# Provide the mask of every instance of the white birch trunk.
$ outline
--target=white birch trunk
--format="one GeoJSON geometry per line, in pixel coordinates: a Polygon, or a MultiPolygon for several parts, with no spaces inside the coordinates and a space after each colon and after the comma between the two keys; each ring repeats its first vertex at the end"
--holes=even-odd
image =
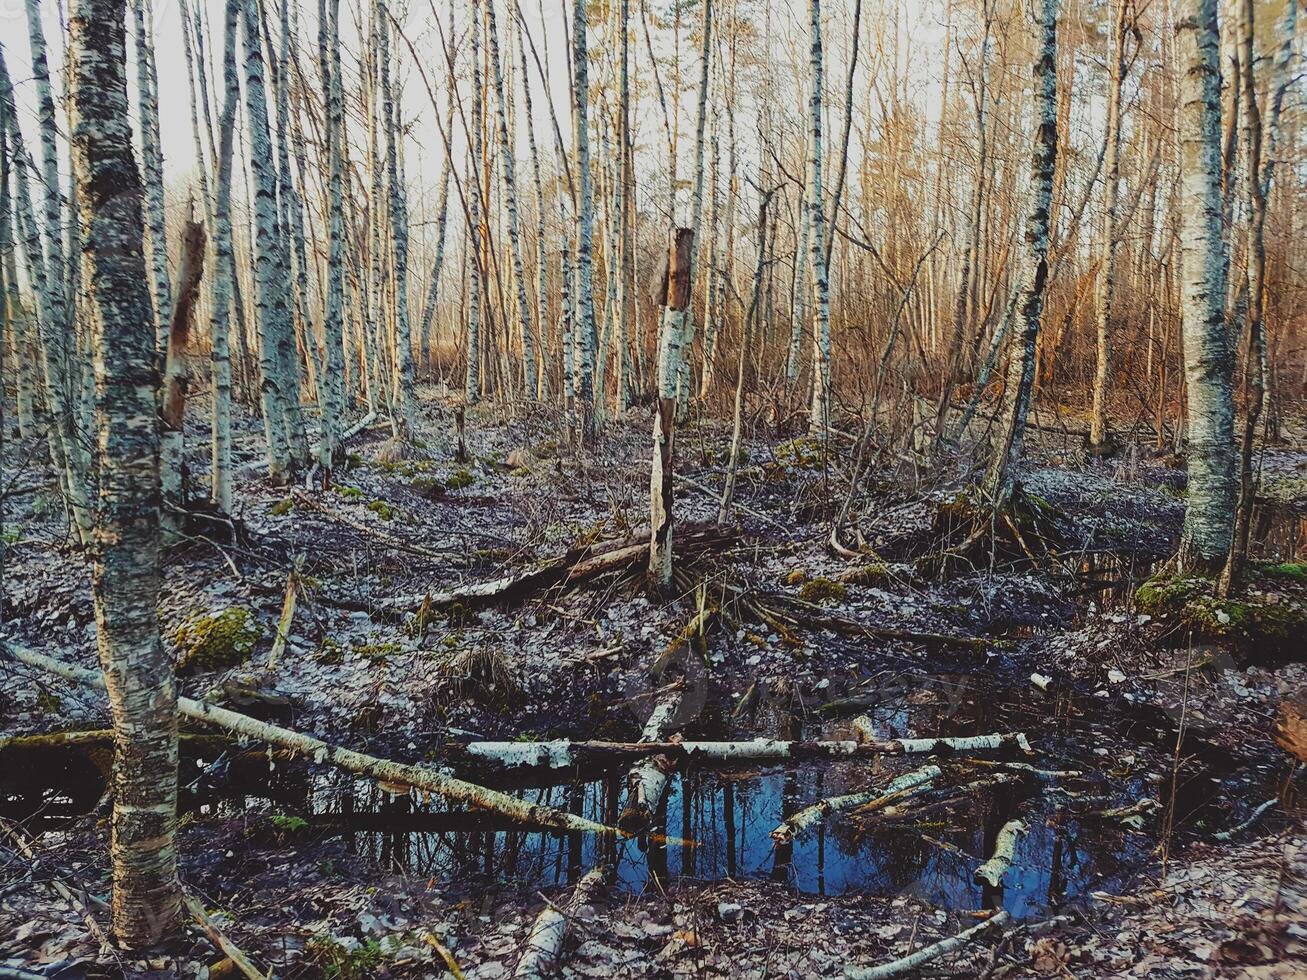
{"type": "Polygon", "coordinates": [[[995,502],[1007,502],[1013,489],[1013,467],[1022,455],[1026,421],[1033,393],[1036,350],[1047,282],[1050,218],[1058,139],[1056,57],[1057,0],[1040,0],[1038,11],[1038,44],[1033,72],[1036,128],[1031,165],[1032,196],[1026,225],[1022,258],[1022,292],[1017,329],[1009,343],[1006,387],[998,441],[993,450],[986,479],[986,491],[995,502]]]}
{"type": "Polygon", "coordinates": [[[1219,34],[1217,23],[1217,0],[1181,0],[1177,12],[1177,52],[1182,69],[1179,116],[1183,205],[1180,210],[1181,294],[1184,363],[1188,395],[1188,457],[1189,493],[1179,555],[1180,569],[1214,572],[1224,564],[1230,550],[1236,498],[1231,352],[1224,314],[1226,254],[1222,220],[1219,34]]]}
{"type": "Polygon", "coordinates": [[[808,182],[807,197],[811,212],[810,245],[813,291],[813,362],[811,404],[809,422],[810,435],[824,437],[829,427],[830,375],[831,344],[830,339],[829,285],[826,256],[822,164],[823,145],[822,138],[823,66],[820,0],[810,0],[810,71],[812,88],[809,97],[808,182]]]}
{"type": "Polygon", "coordinates": [[[161,350],[166,344],[166,330],[172,307],[171,285],[167,261],[166,212],[163,181],[162,156],[157,95],[157,79],[154,66],[151,17],[147,16],[149,0],[131,0],[134,25],[138,100],[137,111],[140,123],[142,171],[145,197],[146,239],[156,330],[156,344],[161,350]]]}
{"type": "Polygon", "coordinates": [[[594,390],[595,361],[597,341],[593,297],[593,239],[594,235],[593,178],[591,171],[589,143],[589,82],[587,37],[586,0],[573,0],[572,37],[574,155],[579,176],[579,204],[576,267],[576,314],[574,328],[578,360],[576,371],[578,380],[576,401],[583,441],[592,441],[596,434],[597,417],[594,390]]]}
{"type": "Polygon", "coordinates": [[[143,247],[144,227],[141,179],[132,153],[126,77],[124,6],[117,0],[74,0],[70,8],[69,96],[73,171],[76,177],[94,335],[100,490],[93,583],[99,652],[115,728],[114,807],[112,819],[113,931],[128,948],[152,947],[174,933],[181,902],[175,842],[178,752],[175,687],[171,661],[161,644],[157,611],[160,585],[158,431],[156,423],[158,375],[143,247]]]}

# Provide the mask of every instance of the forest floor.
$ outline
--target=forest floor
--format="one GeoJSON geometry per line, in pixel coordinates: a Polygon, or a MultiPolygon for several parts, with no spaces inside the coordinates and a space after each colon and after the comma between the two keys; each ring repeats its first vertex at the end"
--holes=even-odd
{"type": "MultiPolygon", "coordinates": [[[[1307,971],[1307,834],[1301,816],[1303,777],[1276,734],[1307,752],[1307,722],[1293,727],[1307,701],[1307,442],[1266,450],[1249,596],[1204,604],[1162,577],[1144,602],[1135,594],[1175,549],[1184,510],[1184,470],[1144,449],[1099,462],[1054,430],[1033,437],[1020,484],[1044,518],[1038,552],[947,553],[948,525],[972,470],[964,455],[929,473],[907,454],[873,459],[874,495],[855,503],[860,554],[845,558],[828,544],[830,522],[847,489],[848,443],[832,437],[830,466],[818,444],[795,438],[747,439],[732,535],[713,536],[730,426],[696,419],[678,431],[677,594],[652,596],[639,564],[576,584],[513,590],[493,601],[423,602],[463,585],[519,575],[579,549],[640,534],[647,517],[649,416],[638,409],[611,424],[600,448],[579,458],[560,444],[561,420],[542,411],[483,406],[469,413],[462,463],[449,409],[426,391],[417,448],[398,460],[384,425],[360,432],[332,489],[271,487],[261,475],[252,421],[239,441],[238,537],[204,524],[166,558],[161,613],[167,643],[185,660],[181,692],[386,758],[438,766],[444,744],[471,739],[634,741],[666,691],[678,692],[674,729],[686,739],[848,739],[860,714],[882,739],[1023,731],[1034,754],[944,756],[943,793],[881,812],[832,817],[787,847],[768,835],[784,818],[822,798],[874,788],[927,760],[900,757],[686,768],[671,776],[663,840],[549,834],[184,723],[181,851],[184,882],[235,944],[276,977],[447,977],[442,946],[469,978],[510,977],[535,917],[601,860],[614,877],[592,902],[569,910],[561,977],[831,977],[893,959],[965,929],[1001,905],[1013,921],[923,969],[941,976],[1303,976],[1307,971]],[[1027,824],[1000,890],[972,878],[1006,822],[1027,824]],[[1006,758],[1073,775],[951,791],[1006,758]],[[298,600],[283,652],[268,666],[291,571],[298,600]]],[[[56,745],[26,736],[108,726],[104,695],[0,658],[0,964],[54,977],[231,975],[199,929],[150,962],[101,948],[84,917],[107,924],[108,742],[56,745]]],[[[83,667],[96,663],[90,579],[83,558],[66,546],[58,497],[34,450],[6,439],[4,627],[8,639],[83,667]]],[[[468,777],[612,825],[625,795],[626,766],[468,777]]],[[[201,473],[204,431],[187,432],[201,473]]]]}

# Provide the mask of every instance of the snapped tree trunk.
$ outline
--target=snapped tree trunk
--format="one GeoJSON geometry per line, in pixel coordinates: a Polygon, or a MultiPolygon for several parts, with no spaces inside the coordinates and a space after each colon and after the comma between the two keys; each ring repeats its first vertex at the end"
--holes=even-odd
{"type": "Polygon", "coordinates": [[[157,611],[159,591],[159,448],[155,396],[159,381],[144,246],[143,191],[132,149],[126,78],[124,6],[121,0],[74,0],[69,10],[71,141],[94,335],[100,486],[93,585],[99,651],[115,729],[111,858],[113,874],[112,922],[117,939],[130,948],[153,947],[174,933],[181,908],[175,842],[178,751],[175,687],[172,664],[161,644],[157,611]]]}

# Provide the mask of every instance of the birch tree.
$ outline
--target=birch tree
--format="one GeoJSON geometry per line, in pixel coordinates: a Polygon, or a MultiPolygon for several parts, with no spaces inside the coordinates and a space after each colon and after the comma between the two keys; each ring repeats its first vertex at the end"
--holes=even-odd
{"type": "Polygon", "coordinates": [[[287,482],[307,457],[307,445],[299,401],[299,367],[289,301],[289,271],[284,234],[278,218],[276,170],[269,124],[262,45],[257,0],[245,0],[242,23],[244,43],[245,101],[250,150],[250,168],[253,185],[255,276],[255,297],[260,343],[260,385],[268,450],[269,473],[274,481],[287,482]]]}
{"type": "Polygon", "coordinates": [[[240,95],[235,46],[242,0],[227,0],[225,7],[225,26],[222,63],[223,67],[224,102],[220,119],[215,181],[214,268],[211,278],[211,370],[214,389],[211,428],[211,497],[222,513],[232,513],[231,451],[232,373],[229,349],[233,282],[235,277],[231,217],[231,194],[236,116],[240,95]]]}
{"type": "Polygon", "coordinates": [[[344,377],[345,373],[344,339],[345,269],[346,232],[344,222],[344,118],[339,29],[339,0],[321,0],[319,7],[319,62],[326,116],[326,135],[328,162],[328,259],[325,288],[326,292],[323,325],[326,377],[319,389],[324,400],[322,438],[319,450],[319,462],[328,469],[334,464],[345,407],[344,377]]]}
{"type": "Polygon", "coordinates": [[[594,384],[597,341],[593,297],[593,278],[594,196],[589,143],[589,74],[588,70],[586,0],[573,0],[572,39],[574,155],[579,177],[579,208],[577,229],[575,334],[576,341],[577,400],[582,440],[588,442],[594,438],[598,421],[596,415],[600,407],[595,402],[594,384]]]}
{"type": "Polygon", "coordinates": [[[150,280],[156,326],[157,346],[163,348],[166,343],[167,326],[172,307],[172,294],[167,259],[166,208],[163,183],[162,154],[157,93],[157,77],[149,16],[149,0],[132,0],[136,62],[142,169],[144,188],[150,280]]]}
{"type": "Polygon", "coordinates": [[[171,661],[161,645],[157,610],[160,581],[158,431],[155,421],[158,376],[147,273],[143,257],[143,191],[132,148],[125,71],[125,12],[123,0],[73,0],[70,9],[69,97],[73,171],[76,179],[94,337],[100,488],[93,584],[98,644],[115,730],[111,856],[113,875],[112,921],[115,934],[128,949],[156,946],[176,929],[180,904],[175,843],[178,753],[176,695],[171,661]]]}
{"type": "Polygon", "coordinates": [[[1181,301],[1184,365],[1188,396],[1188,457],[1189,493],[1178,559],[1181,571],[1216,572],[1227,559],[1231,544],[1236,492],[1233,432],[1232,356],[1225,321],[1226,250],[1222,216],[1219,36],[1216,0],[1182,0],[1177,7],[1176,46],[1181,67],[1179,126],[1183,205],[1180,209],[1181,301]]]}
{"type": "Polygon", "coordinates": [[[1108,404],[1112,362],[1112,303],[1116,271],[1115,267],[1119,233],[1117,215],[1120,175],[1121,107],[1123,82],[1126,71],[1126,38],[1130,0],[1115,0],[1111,45],[1110,75],[1108,93],[1104,171],[1103,221],[1101,234],[1099,266],[1097,271],[1095,323],[1097,348],[1090,435],[1090,450],[1102,454],[1111,450],[1108,428],[1108,404]]]}
{"type": "Polygon", "coordinates": [[[1013,494],[1013,466],[1021,458],[1026,423],[1033,392],[1036,350],[1047,284],[1050,219],[1058,138],[1057,115],[1057,20],[1058,0],[1039,0],[1036,57],[1033,70],[1036,128],[1031,164],[1031,206],[1026,221],[1023,255],[1023,282],[1017,326],[1008,346],[1007,377],[999,438],[991,457],[985,483],[987,495],[998,506],[1006,506],[1013,494]]]}
{"type": "Polygon", "coordinates": [[[809,430],[811,435],[824,437],[829,426],[830,362],[831,357],[829,287],[825,241],[824,203],[822,181],[822,153],[823,56],[821,34],[821,0],[810,0],[810,90],[808,113],[808,155],[807,200],[811,213],[809,233],[810,260],[813,289],[813,368],[809,430]]]}

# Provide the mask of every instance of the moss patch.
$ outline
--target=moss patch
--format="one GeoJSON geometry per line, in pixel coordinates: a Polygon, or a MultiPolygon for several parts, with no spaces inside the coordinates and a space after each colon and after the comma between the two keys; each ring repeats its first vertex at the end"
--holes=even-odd
{"type": "Polygon", "coordinates": [[[1274,578],[1288,579],[1307,583],[1307,563],[1285,562],[1267,566],[1261,569],[1262,574],[1274,578]]]}
{"type": "Polygon", "coordinates": [[[476,482],[476,478],[469,469],[463,467],[454,471],[450,476],[446,482],[447,488],[451,490],[460,490],[469,487],[476,482]]]}
{"type": "Polygon", "coordinates": [[[274,504],[269,510],[270,515],[279,517],[292,513],[295,503],[293,498],[286,497],[274,504]]]}
{"type": "Polygon", "coordinates": [[[818,440],[806,437],[778,444],[773,450],[773,456],[777,465],[785,468],[802,469],[815,469],[821,466],[821,446],[818,440]]]}
{"type": "Polygon", "coordinates": [[[786,585],[792,586],[801,586],[809,580],[809,576],[807,571],[803,569],[793,569],[785,575],[783,580],[786,585]]]}
{"type": "Polygon", "coordinates": [[[817,577],[807,582],[799,589],[799,597],[808,602],[820,604],[843,601],[847,595],[847,587],[841,582],[826,577],[817,577]]]}
{"type": "Polygon", "coordinates": [[[838,580],[843,583],[862,586],[872,586],[882,584],[890,575],[887,567],[883,562],[874,561],[849,569],[839,575],[838,580]]]}
{"type": "Polygon", "coordinates": [[[172,639],[179,649],[177,668],[178,674],[188,674],[225,669],[245,662],[265,632],[263,627],[247,607],[233,607],[215,615],[201,615],[189,619],[173,632],[172,639]]]}
{"type": "Polygon", "coordinates": [[[1260,658],[1271,658],[1300,652],[1302,637],[1307,636],[1307,604],[1295,597],[1273,588],[1272,583],[1264,581],[1268,589],[1251,589],[1236,597],[1224,598],[1216,595],[1211,580],[1199,578],[1158,578],[1147,581],[1135,594],[1138,610],[1162,618],[1171,618],[1181,627],[1205,639],[1228,642],[1260,658]]]}
{"type": "Polygon", "coordinates": [[[394,517],[394,512],[392,507],[384,500],[371,500],[365,505],[366,509],[376,514],[384,521],[391,521],[394,517]]]}

